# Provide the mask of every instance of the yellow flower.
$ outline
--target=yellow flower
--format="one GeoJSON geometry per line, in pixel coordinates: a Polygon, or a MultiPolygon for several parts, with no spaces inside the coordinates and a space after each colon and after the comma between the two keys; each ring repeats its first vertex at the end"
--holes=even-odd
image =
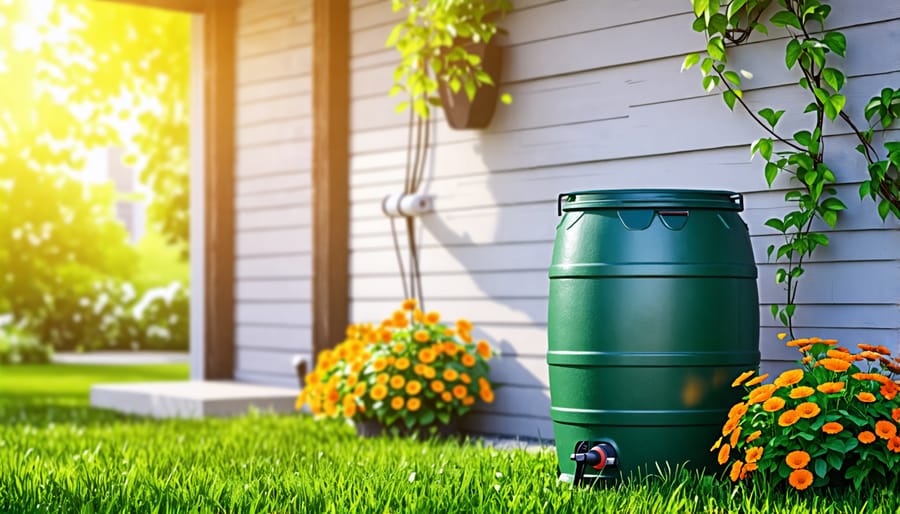
{"type": "Polygon", "coordinates": [[[458,399],[464,398],[467,394],[467,388],[463,385],[459,384],[454,386],[452,392],[454,396],[458,399]]]}
{"type": "Polygon", "coordinates": [[[399,310],[394,312],[392,316],[391,321],[394,326],[398,328],[403,328],[407,326],[409,322],[406,315],[403,310],[399,310]]]}
{"type": "Polygon", "coordinates": [[[390,386],[394,389],[399,389],[403,387],[405,383],[405,378],[400,375],[393,375],[390,380],[390,386]]]}
{"type": "Polygon", "coordinates": [[[393,353],[398,354],[402,353],[405,349],[405,344],[401,342],[400,342],[393,344],[392,351],[393,353]]]}
{"type": "Polygon", "coordinates": [[[360,382],[362,383],[358,383],[354,389],[353,394],[356,396],[361,396],[366,393],[367,388],[367,384],[364,382],[360,382]]]}
{"type": "Polygon", "coordinates": [[[421,363],[419,363],[415,365],[413,369],[415,374],[420,376],[424,375],[425,365],[421,363]]]}
{"type": "Polygon", "coordinates": [[[846,361],[838,359],[832,358],[826,358],[818,361],[816,366],[821,365],[826,369],[830,371],[837,372],[841,372],[845,371],[850,367],[850,363],[846,361]]]}
{"type": "Polygon", "coordinates": [[[476,364],[476,360],[474,356],[470,354],[466,353],[462,355],[461,362],[464,366],[471,368],[476,364]]]}
{"type": "Polygon", "coordinates": [[[357,405],[354,403],[346,403],[343,410],[343,414],[345,418],[353,418],[356,413],[357,409],[357,405]]]}
{"type": "Polygon", "coordinates": [[[441,398],[445,403],[449,403],[453,400],[452,395],[449,391],[445,391],[441,393],[441,398]]]}
{"type": "Polygon", "coordinates": [[[422,322],[424,318],[424,314],[423,313],[420,309],[416,308],[413,312],[413,318],[415,322],[420,323],[422,322]]]}
{"type": "Polygon", "coordinates": [[[380,357],[375,359],[373,363],[373,369],[375,372],[379,372],[383,371],[386,367],[387,363],[386,359],[380,357]]]}
{"type": "Polygon", "coordinates": [[[454,342],[446,342],[442,345],[442,349],[444,353],[452,357],[459,351],[458,345],[454,342]]]}
{"type": "Polygon", "coordinates": [[[420,329],[415,332],[413,336],[415,341],[421,343],[425,343],[430,340],[430,336],[428,331],[420,329]]]}
{"type": "Polygon", "coordinates": [[[396,360],[394,364],[394,367],[398,370],[402,371],[408,369],[410,365],[410,363],[409,359],[405,357],[401,357],[396,360]]]}
{"type": "Polygon", "coordinates": [[[476,345],[476,353],[485,359],[490,359],[492,353],[491,348],[489,344],[486,340],[479,340],[476,345]]]}
{"type": "Polygon", "coordinates": [[[445,389],[445,383],[439,380],[435,380],[430,383],[430,389],[436,393],[440,393],[444,391],[445,389]]]}
{"type": "Polygon", "coordinates": [[[781,340],[785,339],[787,335],[786,333],[782,332],[783,333],[778,333],[777,336],[778,339],[781,340]]]}
{"type": "Polygon", "coordinates": [[[380,373],[380,374],[376,376],[376,383],[379,384],[385,385],[389,382],[390,378],[390,376],[386,373],[380,373]]]}
{"type": "Polygon", "coordinates": [[[400,410],[406,403],[403,397],[399,396],[394,396],[391,400],[390,405],[393,410],[400,410]]]}
{"type": "Polygon", "coordinates": [[[460,377],[459,378],[462,383],[467,384],[467,385],[471,383],[471,378],[467,373],[463,372],[464,373],[460,373],[460,377]]]}
{"type": "Polygon", "coordinates": [[[376,401],[380,401],[384,399],[388,394],[388,390],[386,386],[382,384],[377,384],[373,386],[370,392],[370,397],[376,401]]]}
{"type": "Polygon", "coordinates": [[[758,387],[749,393],[748,404],[753,405],[751,404],[761,403],[769,399],[777,388],[774,384],[766,384],[758,387]]]}
{"type": "Polygon", "coordinates": [[[711,452],[714,451],[720,447],[723,441],[723,437],[719,437],[716,441],[712,446],[709,451],[711,452]]]}
{"type": "Polygon", "coordinates": [[[449,328],[445,328],[443,332],[444,337],[448,337],[449,338],[454,336],[455,335],[455,331],[453,329],[449,328]]]}
{"type": "Polygon", "coordinates": [[[471,322],[465,319],[458,319],[456,326],[458,331],[465,331],[467,332],[472,330],[473,326],[471,322]]]}
{"type": "Polygon", "coordinates": [[[459,373],[455,370],[451,368],[446,368],[442,375],[443,379],[448,382],[456,381],[459,377],[459,373]]]}
{"type": "Polygon", "coordinates": [[[432,325],[437,324],[440,320],[440,315],[437,311],[433,311],[428,313],[425,315],[425,322],[430,325],[432,325]]]}
{"type": "Polygon", "coordinates": [[[745,385],[746,387],[750,387],[758,384],[765,380],[770,375],[767,373],[758,376],[748,381],[745,385]]]}
{"type": "Polygon", "coordinates": [[[482,400],[486,403],[492,403],[494,399],[494,394],[492,390],[488,388],[483,388],[479,390],[479,395],[482,400]]]}
{"type": "Polygon", "coordinates": [[[436,376],[436,371],[433,367],[429,366],[426,366],[423,374],[424,378],[428,379],[430,380],[435,378],[436,376]]]}
{"type": "Polygon", "coordinates": [[[417,300],[413,298],[405,299],[402,303],[402,309],[410,311],[416,308],[417,304],[417,300]]]}
{"type": "Polygon", "coordinates": [[[417,395],[421,391],[422,387],[421,382],[415,380],[411,380],[407,382],[405,390],[409,395],[417,395]]]}
{"type": "Polygon", "coordinates": [[[412,397],[414,398],[409,398],[406,402],[407,411],[414,412],[420,409],[421,405],[421,400],[418,398],[412,397]]]}

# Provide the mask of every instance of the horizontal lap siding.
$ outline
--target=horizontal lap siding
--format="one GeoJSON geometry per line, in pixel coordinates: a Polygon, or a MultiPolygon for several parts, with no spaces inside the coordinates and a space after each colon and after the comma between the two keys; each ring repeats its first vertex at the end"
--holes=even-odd
{"type": "Polygon", "coordinates": [[[296,387],[298,383],[292,360],[296,356],[311,361],[311,239],[310,182],[312,124],[311,117],[311,0],[242,0],[238,14],[237,76],[236,249],[236,328],[235,377],[244,381],[296,387]]]}
{"type": "MultiPolygon", "coordinates": [[[[783,293],[772,281],[776,266],[766,262],[766,246],[779,242],[764,220],[784,212],[783,193],[792,185],[780,177],[770,191],[763,180],[760,159],[750,160],[748,143],[764,134],[743,113],[727,111],[719,97],[703,95],[697,72],[679,73],[684,54],[704,48],[703,37],[691,31],[689,4],[662,0],[633,0],[625,7],[595,0],[519,1],[505,21],[503,89],[515,97],[512,106],[499,106],[490,128],[480,131],[455,131],[447,127],[440,112],[432,127],[433,149],[423,189],[435,195],[436,212],[419,222],[424,290],[430,306],[448,317],[471,317],[479,337],[490,339],[503,353],[491,373],[500,387],[495,405],[466,422],[471,430],[552,439],[545,361],[548,271],[556,222],[556,193],[572,190],[657,187],[736,190],[745,194],[745,212],[760,273],[761,348],[766,367],[777,368],[795,357],[776,340],[782,328],[770,318],[769,306],[780,301],[783,293]]],[[[352,1],[351,204],[351,320],[378,321],[394,308],[401,294],[389,224],[380,212],[381,198],[400,189],[406,157],[407,115],[393,112],[398,99],[387,96],[397,55],[383,43],[398,17],[386,2],[352,1]]],[[[796,323],[802,334],[838,338],[849,345],[864,341],[900,346],[900,223],[880,221],[869,202],[860,202],[855,188],[867,176],[852,135],[839,123],[825,131],[830,161],[840,182],[839,195],[849,207],[836,231],[829,233],[833,246],[819,250],[801,285],[796,323]]],[[[860,10],[852,0],[833,0],[831,27],[845,31],[849,47],[847,61],[839,64],[849,77],[847,111],[859,116],[867,99],[887,84],[900,84],[900,52],[867,53],[867,48],[900,48],[900,3],[876,2],[860,10]]],[[[789,107],[807,101],[793,84],[799,77],[781,67],[785,39],[774,32],[733,50],[732,62],[754,73],[745,97],[751,107],[789,107]]],[[[808,118],[790,111],[781,121],[788,132],[808,126],[808,118]]]]}

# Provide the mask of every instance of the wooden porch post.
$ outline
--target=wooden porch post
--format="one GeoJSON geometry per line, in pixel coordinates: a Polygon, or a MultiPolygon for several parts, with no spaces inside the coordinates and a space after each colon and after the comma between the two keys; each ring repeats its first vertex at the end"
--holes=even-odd
{"type": "Polygon", "coordinates": [[[313,226],[312,333],[314,354],[343,340],[348,318],[349,288],[349,182],[348,178],[349,158],[348,152],[349,122],[349,49],[350,39],[349,22],[350,0],[313,0],[313,68],[312,99],[313,111],[312,214],[313,226]]]}
{"type": "Polygon", "coordinates": [[[234,167],[235,147],[235,76],[236,0],[206,0],[204,12],[204,53],[205,81],[204,118],[206,135],[205,154],[205,240],[204,273],[205,294],[204,303],[204,379],[233,379],[235,363],[234,335],[235,313],[234,285],[235,277],[234,167]]]}

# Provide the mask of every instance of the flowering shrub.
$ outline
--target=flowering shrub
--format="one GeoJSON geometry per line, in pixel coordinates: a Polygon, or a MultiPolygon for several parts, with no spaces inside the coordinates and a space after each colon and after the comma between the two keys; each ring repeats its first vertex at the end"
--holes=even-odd
{"type": "Polygon", "coordinates": [[[797,348],[802,356],[801,367],[783,372],[770,383],[766,382],[768,374],[753,377],[754,371],[747,371],[736,378],[732,387],[744,386],[749,391],[742,401],[732,407],[722,431],[723,436],[711,448],[718,453],[718,462],[729,467],[731,481],[739,481],[760,474],[777,483],[786,481],[791,487],[800,490],[838,484],[851,484],[858,489],[863,485],[893,482],[896,466],[900,465],[900,437],[897,432],[900,419],[900,388],[894,380],[900,369],[900,359],[892,358],[889,350],[882,346],[859,344],[859,352],[837,347],[837,341],[812,338],[788,341],[787,346],[797,348]]]}
{"type": "Polygon", "coordinates": [[[495,397],[488,377],[489,361],[495,352],[485,340],[474,342],[471,336],[472,323],[461,319],[451,328],[441,323],[438,312],[424,313],[416,307],[416,300],[405,300],[401,308],[379,325],[359,324],[348,327],[346,340],[336,346],[319,354],[316,367],[305,379],[306,386],[298,397],[297,408],[307,403],[316,418],[345,418],[352,421],[374,420],[396,433],[440,424],[447,425],[470,410],[478,400],[490,404],[495,397]]]}

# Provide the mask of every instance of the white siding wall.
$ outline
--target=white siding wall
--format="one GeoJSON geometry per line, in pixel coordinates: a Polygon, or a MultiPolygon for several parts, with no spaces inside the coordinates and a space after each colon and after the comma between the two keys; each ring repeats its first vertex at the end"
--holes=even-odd
{"type": "Polygon", "coordinates": [[[297,378],[291,364],[293,356],[299,354],[309,361],[311,350],[311,231],[310,227],[311,107],[311,0],[243,0],[238,10],[237,71],[236,197],[236,324],[235,375],[238,380],[296,386],[297,378]]]}
{"type": "MultiPolygon", "coordinates": [[[[514,95],[512,106],[500,106],[490,129],[482,131],[452,131],[439,118],[435,125],[435,145],[425,188],[436,196],[436,213],[423,218],[421,237],[426,300],[447,317],[469,317],[479,333],[497,344],[504,354],[494,368],[494,378],[503,385],[494,404],[472,420],[470,429],[543,438],[552,438],[545,358],[548,272],[556,221],[556,193],[575,190],[635,187],[730,189],[745,193],[746,213],[760,269],[761,346],[766,367],[777,367],[794,356],[781,350],[775,335],[782,328],[770,318],[769,305],[783,298],[773,281],[774,265],[765,264],[765,247],[777,240],[762,222],[783,210],[784,181],[767,190],[758,160],[749,162],[749,142],[763,135],[743,114],[729,112],[718,97],[704,95],[696,72],[678,73],[684,54],[704,48],[703,37],[691,31],[690,3],[667,0],[631,0],[627,3],[592,0],[517,0],[517,11],[508,16],[503,89],[514,95]]],[[[401,187],[405,156],[407,116],[393,113],[396,100],[387,97],[397,56],[383,44],[397,17],[390,12],[390,3],[382,0],[352,0],[351,319],[375,322],[390,313],[401,294],[387,220],[380,213],[379,200],[401,187]]],[[[802,281],[797,318],[800,334],[840,338],[844,343],[871,342],[897,347],[900,342],[900,223],[880,222],[869,203],[860,203],[855,186],[866,174],[843,125],[829,135],[830,160],[841,183],[840,196],[850,208],[831,237],[834,247],[821,250],[802,281]]],[[[844,68],[850,78],[848,110],[860,114],[865,100],[885,85],[900,82],[900,2],[870,2],[861,10],[853,0],[833,0],[832,27],[844,30],[851,48],[844,68]]],[[[796,78],[782,69],[784,39],[760,40],[734,51],[734,62],[755,73],[746,99],[754,106],[797,106],[796,78]]],[[[796,114],[781,122],[789,129],[804,123],[796,114]]]]}

